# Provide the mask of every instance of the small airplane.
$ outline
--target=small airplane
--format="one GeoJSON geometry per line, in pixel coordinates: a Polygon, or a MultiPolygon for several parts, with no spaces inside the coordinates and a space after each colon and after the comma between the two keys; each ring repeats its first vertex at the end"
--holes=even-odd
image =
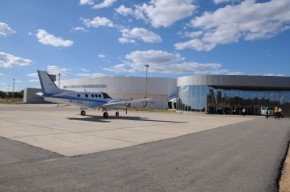
{"type": "MultiPolygon", "coordinates": [[[[125,109],[127,115],[127,107],[132,103],[144,102],[148,102],[152,98],[138,99],[124,100],[116,99],[112,99],[107,93],[103,92],[79,92],[68,90],[61,89],[57,87],[46,71],[41,71],[37,70],[42,90],[42,93],[36,93],[43,97],[47,101],[58,103],[60,103],[80,106],[82,116],[86,116],[86,109],[91,108],[95,109],[97,108],[103,110],[103,117],[107,119],[109,115],[107,111],[111,109],[125,109]]],[[[114,114],[117,116],[120,116],[118,111],[114,114]]]]}

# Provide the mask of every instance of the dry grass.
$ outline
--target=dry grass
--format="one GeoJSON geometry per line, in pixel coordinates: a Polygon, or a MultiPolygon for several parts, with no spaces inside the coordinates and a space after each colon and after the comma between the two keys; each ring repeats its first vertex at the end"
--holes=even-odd
{"type": "Polygon", "coordinates": [[[23,103],[23,99],[19,98],[12,98],[14,99],[10,98],[3,98],[5,99],[1,98],[0,99],[0,104],[22,104],[23,103]]]}
{"type": "Polygon", "coordinates": [[[284,166],[282,173],[282,176],[280,182],[280,187],[279,191],[282,192],[290,192],[290,149],[289,147],[287,157],[285,161],[284,166]]]}

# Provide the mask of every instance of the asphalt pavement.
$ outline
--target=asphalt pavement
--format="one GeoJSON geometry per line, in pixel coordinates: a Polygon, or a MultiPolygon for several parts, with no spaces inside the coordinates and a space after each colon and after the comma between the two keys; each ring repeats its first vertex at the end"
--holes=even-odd
{"type": "Polygon", "coordinates": [[[34,192],[45,191],[49,192],[54,191],[58,192],[70,191],[87,192],[94,191],[127,192],[146,191],[175,192],[179,191],[218,192],[269,192],[278,191],[277,181],[290,138],[290,119],[285,118],[278,120],[272,119],[259,118],[252,120],[172,138],[133,146],[125,148],[71,157],[61,155],[22,143],[4,138],[0,138],[0,191],[7,192],[21,191],[34,192]]]}

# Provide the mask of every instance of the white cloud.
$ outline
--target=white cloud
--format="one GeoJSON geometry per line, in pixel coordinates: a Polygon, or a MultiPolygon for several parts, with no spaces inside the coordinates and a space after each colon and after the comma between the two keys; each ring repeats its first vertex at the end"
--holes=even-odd
{"type": "Polygon", "coordinates": [[[83,72],[89,72],[89,70],[83,68],[79,69],[83,72]]]}
{"type": "Polygon", "coordinates": [[[196,39],[191,40],[186,42],[178,43],[175,44],[175,48],[178,50],[182,50],[187,48],[191,48],[196,50],[199,51],[209,51],[213,49],[213,48],[217,45],[213,43],[203,42],[202,40],[196,39]]]}
{"type": "Polygon", "coordinates": [[[103,54],[99,54],[98,57],[100,58],[104,58],[107,57],[103,54]]]}
{"type": "Polygon", "coordinates": [[[104,17],[97,17],[99,16],[95,17],[95,18],[91,20],[87,19],[82,19],[86,27],[92,27],[97,28],[102,26],[113,27],[114,27],[114,25],[111,20],[108,19],[104,17]]]}
{"type": "Polygon", "coordinates": [[[66,76],[66,74],[72,69],[66,68],[62,68],[58,66],[54,65],[48,65],[47,69],[48,73],[58,75],[56,74],[61,74],[62,76],[66,76]]]}
{"type": "Polygon", "coordinates": [[[79,31],[83,32],[87,32],[89,31],[82,27],[75,27],[71,29],[73,30],[71,31],[79,31]]]}
{"type": "Polygon", "coordinates": [[[29,73],[31,74],[27,74],[26,76],[34,79],[30,79],[29,82],[35,83],[33,82],[39,82],[38,75],[38,73],[29,73]]]}
{"type": "Polygon", "coordinates": [[[27,66],[31,65],[33,64],[33,60],[32,62],[31,60],[18,57],[17,57],[13,55],[2,52],[0,52],[0,67],[6,68],[10,68],[14,66],[12,65],[27,66]]]}
{"type": "Polygon", "coordinates": [[[240,0],[214,0],[212,1],[216,4],[223,3],[231,2],[232,4],[235,3],[242,1],[240,0]]]}
{"type": "Polygon", "coordinates": [[[83,5],[93,5],[94,4],[93,0],[80,0],[80,4],[83,5]]]}
{"type": "Polygon", "coordinates": [[[124,63],[120,64],[110,67],[102,68],[105,70],[117,73],[124,72],[140,72],[145,70],[144,65],[149,65],[149,71],[151,72],[171,74],[225,74],[231,72],[227,70],[223,70],[221,65],[216,63],[207,63],[203,64],[195,62],[185,62],[183,57],[176,53],[169,53],[164,51],[152,50],[146,51],[138,51],[132,52],[126,56],[126,60],[124,63]]]}
{"type": "Polygon", "coordinates": [[[116,0],[104,0],[102,3],[96,4],[92,7],[96,9],[106,8],[112,6],[114,2],[115,4],[116,0]]]}
{"type": "Polygon", "coordinates": [[[7,24],[0,22],[0,38],[2,36],[6,36],[11,34],[16,33],[15,31],[10,28],[7,24]]]}
{"type": "Polygon", "coordinates": [[[135,43],[135,40],[122,37],[118,39],[120,43],[124,44],[127,43],[135,43]]]}
{"type": "Polygon", "coordinates": [[[255,3],[255,0],[247,0],[238,5],[228,5],[215,11],[214,13],[205,12],[202,16],[194,18],[191,22],[191,27],[203,33],[198,37],[196,37],[189,41],[175,44],[175,49],[184,49],[189,48],[201,51],[207,51],[211,50],[220,44],[228,44],[237,42],[242,39],[245,40],[254,40],[266,38],[270,38],[280,32],[290,29],[290,17],[289,0],[274,0],[263,3],[255,3]]]}
{"type": "Polygon", "coordinates": [[[38,77],[38,73],[31,73],[26,75],[27,77],[36,78],[38,77]]]}
{"type": "Polygon", "coordinates": [[[231,2],[233,0],[214,0],[212,1],[216,4],[227,2],[231,2]]]}
{"type": "Polygon", "coordinates": [[[32,83],[39,82],[39,79],[32,79],[28,81],[32,83]]]}
{"type": "Polygon", "coordinates": [[[143,67],[145,64],[158,65],[160,62],[160,64],[176,62],[177,61],[183,60],[183,59],[179,54],[169,53],[164,51],[156,50],[150,50],[146,51],[136,51],[129,53],[131,54],[126,55],[126,59],[130,60],[134,63],[138,65],[143,67]]]}
{"type": "Polygon", "coordinates": [[[55,36],[48,33],[44,30],[43,29],[39,29],[36,34],[36,38],[37,37],[39,42],[45,45],[49,45],[57,47],[68,47],[72,46],[74,42],[70,40],[65,40],[59,37],[55,37],[55,36]]]}
{"type": "Polygon", "coordinates": [[[167,27],[171,25],[177,21],[185,18],[190,16],[195,12],[197,8],[196,5],[193,5],[194,0],[169,0],[171,1],[165,0],[151,0],[148,4],[144,3],[144,4],[140,6],[136,6],[135,16],[136,14],[137,18],[145,18],[150,22],[152,26],[157,28],[160,27],[167,27]]]}
{"type": "Polygon", "coordinates": [[[131,8],[127,8],[123,5],[122,5],[116,9],[114,10],[119,14],[125,16],[132,15],[133,14],[133,10],[131,8]]]}
{"type": "Polygon", "coordinates": [[[121,30],[122,34],[122,38],[121,38],[118,40],[122,43],[126,43],[135,42],[134,38],[135,39],[140,39],[145,42],[153,43],[157,42],[161,42],[161,40],[160,36],[144,28],[134,28],[130,30],[129,29],[125,29],[121,30]]]}

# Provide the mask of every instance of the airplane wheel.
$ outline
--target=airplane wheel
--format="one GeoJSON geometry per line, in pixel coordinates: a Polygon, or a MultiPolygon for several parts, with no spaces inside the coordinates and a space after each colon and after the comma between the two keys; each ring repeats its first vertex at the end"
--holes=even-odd
{"type": "Polygon", "coordinates": [[[104,118],[108,118],[108,112],[104,112],[103,115],[104,118]]]}
{"type": "Polygon", "coordinates": [[[117,112],[114,114],[118,117],[119,116],[119,112],[117,112]]]}
{"type": "Polygon", "coordinates": [[[81,113],[82,116],[85,116],[86,115],[86,111],[82,110],[81,113]]]}

